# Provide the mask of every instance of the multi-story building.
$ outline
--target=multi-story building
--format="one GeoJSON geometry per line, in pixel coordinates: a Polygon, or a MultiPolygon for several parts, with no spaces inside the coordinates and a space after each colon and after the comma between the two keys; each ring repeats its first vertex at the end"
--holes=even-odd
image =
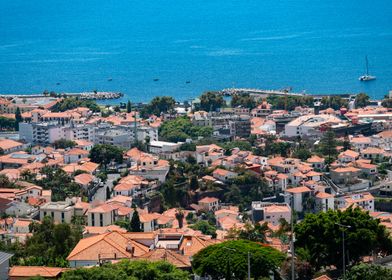
{"type": "Polygon", "coordinates": [[[374,205],[374,199],[373,195],[368,192],[363,192],[365,193],[360,193],[352,194],[337,198],[338,207],[341,208],[346,208],[351,206],[355,206],[360,207],[365,210],[371,212],[375,210],[374,205]]]}
{"type": "Polygon", "coordinates": [[[46,145],[54,142],[60,139],[65,139],[66,137],[64,130],[62,125],[57,122],[29,123],[23,122],[19,124],[19,135],[20,139],[25,141],[29,143],[34,143],[46,145]]]}
{"type": "Polygon", "coordinates": [[[314,135],[319,133],[320,129],[323,125],[336,125],[344,123],[342,120],[332,115],[323,114],[319,115],[308,114],[308,115],[301,116],[293,120],[285,125],[285,136],[289,137],[308,136],[314,135]]]}
{"type": "Polygon", "coordinates": [[[270,223],[275,226],[279,225],[281,219],[285,219],[289,224],[291,221],[291,210],[290,206],[286,203],[273,203],[257,201],[253,201],[252,204],[252,219],[254,222],[258,222],[262,221],[270,223]]]}
{"type": "Polygon", "coordinates": [[[50,216],[53,220],[54,222],[59,223],[70,223],[73,215],[74,215],[74,208],[69,201],[59,201],[57,202],[49,202],[45,204],[40,207],[40,220],[43,220],[45,216],[50,216]]]}

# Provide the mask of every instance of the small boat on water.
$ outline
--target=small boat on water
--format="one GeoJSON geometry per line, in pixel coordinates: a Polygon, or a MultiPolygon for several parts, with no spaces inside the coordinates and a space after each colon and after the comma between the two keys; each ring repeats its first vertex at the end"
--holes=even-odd
{"type": "Polygon", "coordinates": [[[186,84],[188,84],[192,82],[188,80],[187,82],[186,80],[186,84]]]}
{"type": "Polygon", "coordinates": [[[359,81],[368,81],[375,80],[376,78],[376,76],[369,75],[368,59],[366,55],[365,59],[366,61],[366,74],[359,77],[359,81]]]}
{"type": "Polygon", "coordinates": [[[112,78],[108,78],[108,80],[109,82],[113,80],[112,78]]]}
{"type": "Polygon", "coordinates": [[[60,85],[60,82],[57,82],[56,85],[60,85]]]}
{"type": "Polygon", "coordinates": [[[154,78],[153,81],[155,82],[159,81],[159,78],[154,78]]]}

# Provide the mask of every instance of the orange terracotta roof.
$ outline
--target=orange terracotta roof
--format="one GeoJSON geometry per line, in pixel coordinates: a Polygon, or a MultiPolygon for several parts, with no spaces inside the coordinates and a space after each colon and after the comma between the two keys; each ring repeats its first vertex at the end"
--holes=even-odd
{"type": "Polygon", "coordinates": [[[322,275],[316,278],[313,278],[313,280],[332,280],[332,278],[331,278],[326,275],[322,275]]]}
{"type": "Polygon", "coordinates": [[[0,139],[0,147],[5,150],[19,147],[23,146],[23,144],[19,142],[9,139],[0,139]]]}
{"type": "Polygon", "coordinates": [[[189,257],[180,254],[174,251],[161,248],[157,248],[157,249],[151,251],[145,254],[138,257],[138,258],[153,261],[166,261],[170,263],[179,268],[187,268],[191,267],[191,265],[189,257]]]}
{"type": "Polygon", "coordinates": [[[90,174],[86,173],[82,173],[74,177],[74,181],[79,184],[83,185],[87,185],[94,180],[94,176],[90,174]]]}
{"type": "Polygon", "coordinates": [[[89,153],[88,151],[78,148],[72,148],[74,149],[70,149],[67,153],[66,151],[66,155],[83,155],[87,156],[89,153]]]}
{"type": "Polygon", "coordinates": [[[373,147],[369,147],[360,152],[363,154],[381,154],[385,153],[385,150],[383,149],[373,147]]]}
{"type": "Polygon", "coordinates": [[[360,170],[356,168],[352,167],[341,167],[337,168],[331,171],[339,173],[352,172],[359,172],[360,170]]]}
{"type": "Polygon", "coordinates": [[[129,191],[133,189],[137,189],[140,188],[140,185],[138,185],[127,183],[121,183],[117,185],[114,188],[115,191],[118,192],[125,191],[129,191]]]}
{"type": "Polygon", "coordinates": [[[148,247],[137,242],[131,239],[126,237],[126,235],[115,231],[113,232],[107,233],[82,239],[79,242],[67,257],[67,260],[71,261],[80,260],[98,260],[101,255],[101,257],[114,258],[119,259],[126,258],[130,258],[134,256],[141,256],[149,251],[148,247]],[[129,252],[126,249],[129,244],[133,247],[134,251],[133,255],[129,252]]]}
{"type": "Polygon", "coordinates": [[[182,250],[183,251],[185,256],[192,256],[201,250],[210,245],[212,245],[221,242],[217,240],[206,240],[200,237],[196,236],[184,236],[183,241],[180,246],[180,250],[182,250]]]}
{"type": "Polygon", "coordinates": [[[356,152],[351,150],[347,150],[342,152],[339,154],[339,157],[349,156],[350,157],[357,158],[359,155],[360,154],[356,152]]]}
{"type": "Polygon", "coordinates": [[[27,278],[37,276],[39,276],[47,278],[57,278],[62,272],[66,270],[65,268],[54,267],[36,266],[12,266],[9,272],[9,277],[20,277],[27,278]]]}
{"type": "Polygon", "coordinates": [[[110,204],[103,204],[88,210],[89,213],[105,213],[113,211],[118,209],[118,206],[110,204]]]}
{"type": "Polygon", "coordinates": [[[199,203],[211,203],[219,201],[220,200],[214,197],[205,197],[201,199],[200,198],[199,203]]]}
{"type": "Polygon", "coordinates": [[[284,205],[272,205],[264,207],[264,211],[266,212],[273,213],[289,212],[291,211],[289,206],[288,205],[282,206],[284,205]]]}
{"type": "Polygon", "coordinates": [[[149,222],[153,220],[156,220],[162,215],[158,213],[141,213],[143,214],[139,214],[140,222],[144,223],[149,222]]]}
{"type": "Polygon", "coordinates": [[[300,193],[309,192],[311,191],[308,187],[304,186],[300,187],[298,187],[287,189],[286,190],[287,192],[294,193],[300,193]]]}
{"type": "Polygon", "coordinates": [[[224,169],[219,168],[215,170],[214,170],[213,174],[215,175],[224,176],[229,175],[231,172],[224,169]]]}
{"type": "Polygon", "coordinates": [[[318,192],[316,195],[317,198],[323,199],[335,197],[333,195],[328,193],[322,192],[318,192]]]}
{"type": "Polygon", "coordinates": [[[308,161],[306,162],[313,163],[321,163],[325,161],[325,159],[320,157],[316,155],[314,155],[306,160],[308,161]]]}

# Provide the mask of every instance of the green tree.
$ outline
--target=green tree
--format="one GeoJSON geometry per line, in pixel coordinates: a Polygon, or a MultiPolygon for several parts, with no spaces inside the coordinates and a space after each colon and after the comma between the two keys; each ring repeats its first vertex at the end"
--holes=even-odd
{"type": "Polygon", "coordinates": [[[132,105],[130,100],[128,100],[127,103],[126,107],[127,113],[131,113],[132,109],[132,105]]]}
{"type": "Polygon", "coordinates": [[[19,128],[19,123],[23,121],[22,115],[19,107],[16,108],[15,117],[15,130],[17,130],[18,132],[19,128]]]}
{"type": "Polygon", "coordinates": [[[115,224],[116,225],[121,227],[122,228],[132,232],[131,225],[131,220],[130,222],[129,218],[124,218],[126,219],[121,219],[116,221],[115,224]]]}
{"type": "Polygon", "coordinates": [[[14,185],[5,174],[0,174],[0,188],[14,188],[14,185]]]}
{"type": "Polygon", "coordinates": [[[105,280],[109,279],[114,280],[122,280],[126,279],[133,280],[189,280],[189,273],[176,268],[175,266],[167,262],[161,261],[155,262],[143,260],[123,260],[115,264],[106,264],[102,266],[90,268],[81,268],[74,270],[69,270],[64,273],[60,279],[61,280],[105,280]]]}
{"type": "Polygon", "coordinates": [[[268,224],[266,223],[261,224],[259,223],[254,224],[246,223],[243,229],[241,229],[238,236],[240,239],[244,239],[257,242],[266,242],[266,234],[269,230],[268,224]]]}
{"type": "Polygon", "coordinates": [[[360,279],[373,280],[388,280],[392,279],[392,269],[388,267],[381,266],[381,265],[361,263],[352,267],[348,272],[346,276],[346,280],[356,280],[360,279]]]}
{"type": "Polygon", "coordinates": [[[92,100],[87,100],[81,99],[77,97],[67,97],[65,98],[64,98],[53,106],[52,111],[57,112],[63,112],[65,111],[74,109],[78,107],[86,107],[90,110],[94,112],[100,112],[100,108],[96,101],[92,100]]]}
{"type": "Polygon", "coordinates": [[[183,226],[184,212],[182,209],[176,209],[175,216],[178,222],[178,223],[180,230],[183,226]]]}
{"type": "Polygon", "coordinates": [[[12,130],[16,129],[16,128],[18,124],[16,120],[14,119],[1,116],[0,117],[0,131],[3,130],[12,130]]]}
{"type": "Polygon", "coordinates": [[[193,271],[198,275],[204,276],[209,275],[213,279],[245,279],[247,272],[247,255],[250,254],[251,276],[254,279],[259,279],[262,277],[269,277],[270,273],[273,272],[278,276],[277,268],[280,267],[286,256],[274,248],[261,245],[252,241],[240,240],[236,240],[234,241],[228,241],[206,247],[193,256],[192,265],[193,271]]]}
{"type": "Polygon", "coordinates": [[[303,161],[304,161],[310,157],[312,156],[310,155],[312,155],[310,150],[306,148],[300,148],[296,149],[293,153],[293,157],[301,159],[303,161]]]}
{"type": "Polygon", "coordinates": [[[159,129],[159,135],[164,139],[173,142],[183,142],[189,138],[208,137],[212,135],[212,127],[204,127],[194,126],[190,120],[186,117],[180,117],[173,120],[167,121],[163,123],[159,129]]]}
{"type": "Polygon", "coordinates": [[[200,231],[204,234],[206,235],[210,235],[214,238],[216,238],[216,227],[210,224],[208,221],[201,220],[190,226],[189,227],[195,230],[199,230],[200,231]]]}
{"type": "Polygon", "coordinates": [[[21,265],[59,266],[63,267],[68,265],[68,263],[65,259],[81,238],[82,236],[82,228],[79,226],[62,223],[63,224],[54,224],[52,219],[48,216],[43,219],[42,224],[34,223],[30,224],[30,231],[33,233],[31,237],[27,239],[26,243],[22,245],[18,248],[14,247],[11,251],[16,253],[17,257],[14,263],[21,265]]]}
{"type": "Polygon", "coordinates": [[[356,96],[355,101],[355,107],[357,108],[361,108],[365,107],[370,104],[370,98],[367,94],[363,93],[360,93],[356,96]]]}
{"type": "Polygon", "coordinates": [[[288,157],[291,148],[291,144],[288,142],[276,141],[276,138],[273,136],[267,136],[265,140],[265,147],[263,152],[262,150],[262,155],[266,156],[275,155],[280,155],[284,157],[288,157]]]}
{"type": "Polygon", "coordinates": [[[344,211],[334,211],[322,212],[315,214],[310,214],[306,215],[304,220],[297,224],[295,228],[296,238],[296,247],[304,249],[309,255],[309,261],[317,270],[323,266],[333,265],[337,267],[341,268],[342,251],[342,229],[336,223],[344,224],[351,227],[344,232],[346,236],[345,241],[346,248],[349,253],[349,262],[357,263],[361,257],[372,253],[383,252],[390,253],[392,249],[392,243],[384,226],[380,224],[379,220],[373,218],[367,213],[358,208],[352,209],[351,207],[344,211]]]}
{"type": "Polygon", "coordinates": [[[384,99],[381,104],[382,106],[388,108],[392,108],[392,98],[386,98],[388,99],[384,99]]]}
{"type": "Polygon", "coordinates": [[[56,140],[53,144],[53,146],[57,149],[63,149],[72,148],[76,146],[77,145],[76,142],[75,142],[71,140],[67,140],[62,138],[63,139],[56,140]]]}
{"type": "Polygon", "coordinates": [[[234,148],[238,148],[243,151],[250,151],[252,150],[252,146],[249,142],[245,141],[241,141],[238,140],[234,141],[227,142],[220,144],[221,147],[227,151],[228,151],[234,148]]]}
{"type": "Polygon", "coordinates": [[[233,95],[231,101],[231,105],[232,107],[236,107],[240,106],[246,108],[252,109],[256,107],[256,102],[254,98],[248,94],[235,94],[237,95],[233,95]]]}
{"type": "Polygon", "coordinates": [[[65,171],[61,169],[56,167],[47,166],[42,168],[41,172],[42,176],[38,179],[34,176],[30,177],[26,177],[30,182],[42,187],[47,190],[52,190],[52,197],[53,201],[63,201],[66,197],[79,196],[81,195],[81,191],[80,186],[73,181],[72,177],[68,175],[65,171]]]}
{"type": "Polygon", "coordinates": [[[225,102],[222,96],[222,95],[217,92],[205,92],[207,93],[203,93],[200,98],[200,108],[198,109],[203,110],[208,112],[212,111],[215,111],[220,108],[224,106],[225,102]]]}
{"type": "Polygon", "coordinates": [[[327,156],[327,162],[330,163],[332,162],[334,158],[337,154],[337,148],[336,150],[337,145],[336,136],[334,132],[330,130],[329,130],[324,133],[324,134],[319,143],[321,153],[325,156],[327,156]]]}
{"type": "Polygon", "coordinates": [[[333,108],[334,110],[338,110],[343,107],[348,107],[348,101],[339,96],[326,96],[321,99],[321,109],[333,108]]]}
{"type": "Polygon", "coordinates": [[[159,116],[162,113],[167,113],[173,111],[175,106],[175,101],[172,97],[168,96],[158,96],[154,98],[153,98],[148,105],[147,105],[141,110],[141,114],[143,117],[147,117],[151,115],[155,115],[159,116]]]}
{"type": "Polygon", "coordinates": [[[130,230],[133,232],[141,232],[141,225],[139,216],[138,212],[135,207],[134,210],[130,224],[130,230]]]}
{"type": "Polygon", "coordinates": [[[190,179],[190,183],[189,185],[190,189],[194,191],[198,189],[199,188],[199,184],[198,181],[197,176],[193,175],[193,177],[192,175],[190,179]]]}
{"type": "Polygon", "coordinates": [[[313,107],[314,105],[314,100],[312,96],[282,96],[272,95],[267,98],[267,102],[271,104],[273,109],[282,110],[290,110],[290,111],[295,109],[295,107],[302,106],[313,107]]]}
{"type": "Polygon", "coordinates": [[[117,163],[122,163],[123,161],[123,150],[119,147],[107,144],[96,144],[98,145],[94,145],[90,152],[89,156],[91,160],[93,162],[101,164],[105,166],[113,161],[117,163]]]}

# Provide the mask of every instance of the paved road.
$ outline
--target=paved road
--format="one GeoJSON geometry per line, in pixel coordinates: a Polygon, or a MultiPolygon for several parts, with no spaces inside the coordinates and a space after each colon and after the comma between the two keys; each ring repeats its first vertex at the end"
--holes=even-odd
{"type": "Polygon", "coordinates": [[[106,188],[109,187],[111,191],[113,188],[113,181],[117,180],[120,176],[120,174],[108,174],[108,178],[104,186],[98,189],[94,196],[93,197],[93,201],[95,200],[106,201],[106,188]]]}

